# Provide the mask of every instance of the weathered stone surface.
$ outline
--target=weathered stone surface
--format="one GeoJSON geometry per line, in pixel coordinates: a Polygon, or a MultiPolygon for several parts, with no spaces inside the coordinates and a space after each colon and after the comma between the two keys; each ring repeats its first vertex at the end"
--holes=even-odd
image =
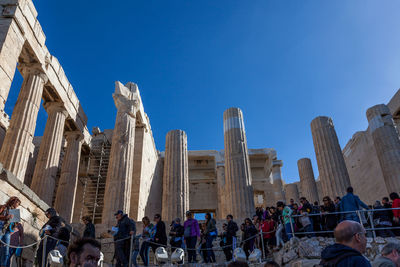
{"type": "Polygon", "coordinates": [[[294,203],[299,203],[299,192],[298,187],[296,183],[292,183],[290,184],[286,184],[285,187],[285,191],[286,203],[290,203],[290,199],[292,199],[296,202],[294,203]]]}
{"type": "Polygon", "coordinates": [[[304,197],[311,203],[312,203],[319,200],[318,192],[311,161],[309,158],[303,158],[298,160],[297,164],[299,173],[302,196],[303,197],[304,197]]]}
{"type": "Polygon", "coordinates": [[[275,160],[273,161],[272,170],[272,179],[274,191],[275,206],[277,201],[285,201],[285,194],[284,192],[282,179],[281,168],[283,166],[283,162],[280,160],[275,160]]]}

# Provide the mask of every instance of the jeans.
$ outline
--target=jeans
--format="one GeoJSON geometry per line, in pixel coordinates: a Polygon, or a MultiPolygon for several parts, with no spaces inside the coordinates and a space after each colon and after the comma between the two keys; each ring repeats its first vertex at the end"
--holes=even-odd
{"type": "MultiPolygon", "coordinates": [[[[8,266],[7,263],[9,261],[10,255],[10,249],[9,247],[2,244],[1,243],[0,250],[0,266],[8,266]]],[[[0,239],[5,243],[9,245],[10,243],[10,233],[9,231],[5,231],[7,232],[1,235],[0,233],[0,239]]]]}
{"type": "Polygon", "coordinates": [[[115,257],[117,261],[116,267],[127,267],[129,262],[128,255],[130,254],[126,254],[126,244],[125,240],[123,241],[121,241],[117,240],[115,244],[115,257]]]}
{"type": "Polygon", "coordinates": [[[137,261],[137,257],[139,253],[139,250],[135,250],[133,251],[132,252],[132,262],[135,267],[138,267],[137,261]]]}
{"type": "Polygon", "coordinates": [[[148,242],[144,241],[141,246],[140,251],[139,253],[142,260],[144,264],[144,266],[148,266],[149,264],[149,256],[150,244],[148,242]]]}
{"type": "Polygon", "coordinates": [[[215,256],[214,252],[212,248],[213,246],[212,242],[213,242],[216,236],[213,236],[207,235],[206,238],[207,257],[206,263],[207,262],[216,262],[215,256]]]}
{"type": "Polygon", "coordinates": [[[291,223],[286,223],[285,226],[286,235],[287,235],[289,241],[291,239],[293,235],[292,232],[291,223]]]}
{"type": "Polygon", "coordinates": [[[196,255],[196,249],[195,249],[197,242],[197,236],[190,236],[192,237],[187,237],[185,238],[186,242],[187,249],[188,253],[188,261],[189,263],[193,263],[197,262],[196,255]]]}

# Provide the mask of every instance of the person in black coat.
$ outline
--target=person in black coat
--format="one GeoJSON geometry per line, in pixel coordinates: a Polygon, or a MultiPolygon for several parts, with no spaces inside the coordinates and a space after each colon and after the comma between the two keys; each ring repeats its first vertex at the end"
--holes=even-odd
{"type": "Polygon", "coordinates": [[[170,238],[171,236],[170,242],[171,248],[171,252],[173,252],[177,249],[175,248],[181,248],[182,246],[184,232],[184,228],[181,224],[181,219],[179,218],[177,218],[172,222],[169,234],[170,238]]]}
{"type": "Polygon", "coordinates": [[[84,216],[82,219],[83,223],[85,224],[85,228],[83,233],[83,237],[86,237],[95,239],[95,227],[91,220],[90,216],[84,216]]]}
{"type": "Polygon", "coordinates": [[[124,214],[122,210],[119,210],[114,214],[117,220],[117,226],[118,230],[114,236],[115,246],[114,245],[115,251],[115,257],[117,261],[117,267],[127,267],[129,262],[130,244],[130,235],[136,235],[136,226],[134,221],[127,216],[127,214],[124,214]]]}
{"type": "Polygon", "coordinates": [[[156,231],[156,232],[153,239],[153,242],[152,247],[154,253],[158,247],[162,246],[166,247],[167,243],[166,227],[164,222],[162,221],[161,216],[160,214],[156,214],[154,217],[154,221],[156,222],[156,227],[155,225],[156,231]]]}
{"type": "MultiPolygon", "coordinates": [[[[322,217],[324,228],[325,226],[324,230],[329,231],[333,231],[335,228],[337,224],[337,215],[335,214],[328,214],[336,212],[336,208],[335,205],[328,195],[327,196],[323,198],[323,202],[324,204],[322,207],[323,217],[322,217]]],[[[333,236],[333,234],[329,232],[328,236],[333,236]]]]}
{"type": "Polygon", "coordinates": [[[227,220],[226,239],[226,243],[227,247],[226,252],[226,257],[227,261],[230,261],[232,259],[232,255],[233,251],[236,247],[236,243],[237,239],[236,237],[236,233],[239,229],[237,224],[233,221],[233,217],[230,213],[226,218],[227,220]]]}

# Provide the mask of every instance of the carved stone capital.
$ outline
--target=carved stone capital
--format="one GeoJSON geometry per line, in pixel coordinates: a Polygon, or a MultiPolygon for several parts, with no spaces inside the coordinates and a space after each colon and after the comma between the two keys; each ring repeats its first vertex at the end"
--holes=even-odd
{"type": "Polygon", "coordinates": [[[68,141],[66,142],[75,141],[82,141],[84,137],[82,133],[79,131],[68,131],[64,133],[65,139],[68,141]]]}
{"type": "Polygon", "coordinates": [[[272,167],[279,167],[279,168],[283,166],[283,164],[282,160],[273,160],[272,165],[272,167]]]}
{"type": "Polygon", "coordinates": [[[43,79],[44,83],[47,83],[48,79],[48,78],[43,69],[43,68],[42,64],[38,63],[23,63],[19,65],[18,64],[18,68],[24,78],[26,78],[30,75],[37,75],[41,77],[43,79]]]}
{"type": "Polygon", "coordinates": [[[47,113],[60,112],[64,114],[66,117],[68,114],[68,113],[64,106],[64,104],[59,102],[46,102],[45,104],[44,102],[44,107],[47,113]]]}

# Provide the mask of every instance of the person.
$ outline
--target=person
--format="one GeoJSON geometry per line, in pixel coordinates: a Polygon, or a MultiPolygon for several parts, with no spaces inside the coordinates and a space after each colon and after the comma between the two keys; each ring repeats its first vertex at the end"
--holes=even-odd
{"type": "Polygon", "coordinates": [[[252,251],[254,250],[254,246],[256,238],[258,232],[256,228],[250,218],[246,218],[245,220],[244,231],[244,244],[243,248],[247,259],[252,251]]]}
{"type": "Polygon", "coordinates": [[[260,229],[263,231],[262,235],[264,246],[264,255],[266,258],[268,254],[270,249],[275,245],[275,223],[271,216],[267,216],[264,221],[262,221],[260,225],[260,229]]]}
{"type": "Polygon", "coordinates": [[[83,237],[93,238],[94,240],[95,236],[95,227],[90,216],[85,216],[82,218],[83,224],[84,222],[85,228],[83,233],[83,237]]]}
{"type": "Polygon", "coordinates": [[[179,218],[177,218],[172,222],[169,234],[170,238],[171,252],[173,253],[176,249],[177,248],[181,248],[182,246],[184,230],[184,228],[181,224],[181,219],[179,218]]]}
{"type": "Polygon", "coordinates": [[[139,253],[140,245],[140,236],[135,236],[134,240],[133,241],[132,258],[132,262],[135,267],[138,267],[137,261],[137,257],[139,253]]]}
{"type": "Polygon", "coordinates": [[[294,211],[287,206],[281,201],[280,201],[278,202],[277,203],[277,207],[280,212],[282,212],[282,213],[284,228],[285,229],[288,240],[290,240],[292,237],[292,224],[294,224],[294,220],[291,216],[293,212],[294,211]]]}
{"type": "MultiPolygon", "coordinates": [[[[321,208],[323,214],[322,219],[322,223],[324,227],[323,231],[333,231],[335,228],[337,224],[337,218],[336,214],[328,214],[330,213],[334,213],[336,210],[335,206],[333,202],[328,195],[323,198],[323,205],[321,208]]],[[[329,233],[326,235],[333,238],[333,234],[329,233]]]]}
{"type": "Polygon", "coordinates": [[[0,246],[0,266],[2,267],[9,266],[10,256],[11,258],[10,252],[10,248],[8,245],[10,245],[12,228],[9,221],[13,218],[13,214],[9,214],[10,210],[18,208],[21,203],[20,199],[15,196],[9,198],[5,204],[0,206],[0,240],[3,242],[0,246]],[[3,245],[4,242],[6,245],[3,245]]]}
{"type": "Polygon", "coordinates": [[[313,231],[313,226],[311,221],[308,215],[307,209],[303,206],[300,211],[300,217],[298,217],[300,223],[303,231],[307,233],[306,236],[309,237],[316,236],[312,233],[313,231]]]}
{"type": "Polygon", "coordinates": [[[396,226],[400,224],[400,198],[398,194],[394,192],[392,192],[389,196],[392,201],[392,204],[393,220],[396,225],[396,226]]]}
{"type": "Polygon", "coordinates": [[[13,246],[9,248],[9,255],[8,259],[7,266],[10,266],[10,262],[12,255],[13,257],[14,253],[17,259],[18,266],[22,266],[22,257],[21,259],[22,249],[20,248],[14,248],[20,246],[18,247],[23,246],[24,233],[24,229],[21,223],[11,223],[10,226],[11,231],[10,234],[10,246],[13,246]]]}
{"type": "Polygon", "coordinates": [[[305,208],[305,210],[309,215],[312,212],[313,208],[311,204],[309,202],[305,197],[301,197],[300,200],[300,202],[302,205],[300,209],[303,208],[305,208]]]}
{"type": "Polygon", "coordinates": [[[342,199],[340,202],[340,211],[343,212],[348,212],[346,213],[341,214],[341,220],[352,220],[358,222],[360,222],[359,216],[354,212],[350,212],[352,211],[356,211],[361,209],[361,207],[367,210],[368,210],[368,206],[363,202],[360,200],[358,196],[353,194],[353,190],[352,186],[347,188],[347,193],[342,199]]]}
{"type": "Polygon", "coordinates": [[[197,262],[196,257],[196,249],[195,249],[198,239],[200,242],[200,232],[199,225],[197,220],[193,218],[193,215],[191,211],[187,211],[186,213],[186,217],[187,219],[184,223],[184,241],[188,251],[188,262],[191,263],[195,263],[197,262]]]}
{"type": "Polygon", "coordinates": [[[151,224],[150,219],[146,216],[142,218],[143,227],[142,234],[143,241],[139,253],[142,260],[144,264],[144,266],[148,266],[149,262],[149,256],[150,244],[149,242],[153,237],[155,233],[155,228],[153,224],[151,224]]]}
{"type": "Polygon", "coordinates": [[[153,238],[154,244],[151,245],[153,251],[155,254],[156,249],[161,246],[167,247],[167,242],[166,227],[164,222],[163,222],[160,214],[155,214],[154,216],[154,220],[156,224],[155,227],[155,234],[153,238]]]}
{"type": "Polygon", "coordinates": [[[382,248],[381,255],[374,260],[372,264],[373,267],[399,267],[400,265],[400,243],[398,242],[389,242],[382,248]]]}
{"type": "Polygon", "coordinates": [[[227,261],[228,261],[232,260],[232,256],[233,252],[236,247],[236,243],[237,239],[236,234],[239,229],[237,224],[233,220],[233,216],[230,214],[228,214],[226,218],[227,220],[227,229],[226,233],[227,245],[227,261]]]}
{"type": "Polygon", "coordinates": [[[69,244],[70,236],[70,232],[68,228],[64,226],[65,227],[61,227],[58,233],[57,237],[58,239],[56,245],[54,249],[59,251],[62,256],[65,257],[67,256],[67,249],[69,244]]]}
{"type": "Polygon", "coordinates": [[[203,261],[203,263],[209,263],[207,254],[206,239],[205,230],[206,232],[206,225],[205,223],[201,223],[199,224],[200,230],[200,242],[199,253],[203,261]]]}
{"type": "Polygon", "coordinates": [[[321,260],[320,265],[325,266],[335,266],[340,267],[363,266],[367,267],[371,265],[367,258],[362,255],[365,253],[367,241],[366,232],[363,226],[358,222],[351,220],[345,220],[338,224],[334,231],[334,236],[336,240],[336,243],[327,247],[322,251],[321,256],[321,260]]]}
{"type": "Polygon", "coordinates": [[[215,263],[216,261],[214,252],[212,248],[213,246],[213,242],[217,236],[218,234],[216,226],[216,222],[214,218],[213,219],[210,213],[206,213],[205,217],[206,221],[206,228],[204,233],[205,235],[207,253],[207,257],[206,262],[209,263],[215,263]]]}
{"type": "Polygon", "coordinates": [[[292,197],[289,202],[291,204],[287,205],[289,206],[289,208],[293,209],[293,207],[295,203],[294,199],[292,197]]]}
{"type": "Polygon", "coordinates": [[[226,260],[226,261],[230,261],[228,259],[229,257],[230,249],[227,242],[227,223],[223,223],[222,230],[223,228],[223,231],[220,236],[219,234],[220,240],[220,246],[222,249],[224,253],[226,260]]]}
{"type": "Polygon", "coordinates": [[[376,201],[373,207],[374,207],[375,210],[379,210],[373,212],[373,221],[374,225],[378,228],[377,231],[377,235],[381,237],[395,237],[394,233],[390,229],[386,229],[385,228],[392,227],[391,216],[390,218],[391,214],[390,210],[380,210],[384,208],[379,201],[376,201]],[[384,228],[384,229],[378,229],[380,228],[384,228]]]}
{"type": "Polygon", "coordinates": [[[392,223],[393,216],[392,205],[389,201],[389,198],[387,197],[383,197],[382,200],[382,205],[385,210],[386,208],[389,216],[390,219],[391,217],[391,221],[392,223]]]}
{"type": "Polygon", "coordinates": [[[116,229],[118,229],[114,237],[114,241],[115,257],[117,261],[116,266],[120,266],[127,267],[129,262],[130,248],[130,236],[136,234],[136,226],[133,220],[130,219],[127,214],[124,214],[123,210],[118,210],[114,215],[117,221],[116,229]]]}
{"type": "Polygon", "coordinates": [[[59,216],[58,216],[56,211],[54,208],[50,208],[45,211],[45,215],[48,219],[48,220],[43,226],[40,231],[40,236],[41,238],[45,238],[45,236],[50,236],[46,238],[46,246],[45,257],[43,258],[43,249],[44,239],[41,240],[36,256],[38,260],[38,265],[42,267],[42,259],[46,262],[48,253],[52,250],[54,249],[57,244],[57,240],[52,238],[51,237],[58,238],[58,234],[60,229],[61,228],[63,223],[63,219],[59,216]]]}
{"type": "Polygon", "coordinates": [[[97,267],[101,256],[100,252],[101,248],[101,244],[97,240],[89,238],[79,238],[69,246],[67,254],[68,259],[69,267],[97,267]]]}

